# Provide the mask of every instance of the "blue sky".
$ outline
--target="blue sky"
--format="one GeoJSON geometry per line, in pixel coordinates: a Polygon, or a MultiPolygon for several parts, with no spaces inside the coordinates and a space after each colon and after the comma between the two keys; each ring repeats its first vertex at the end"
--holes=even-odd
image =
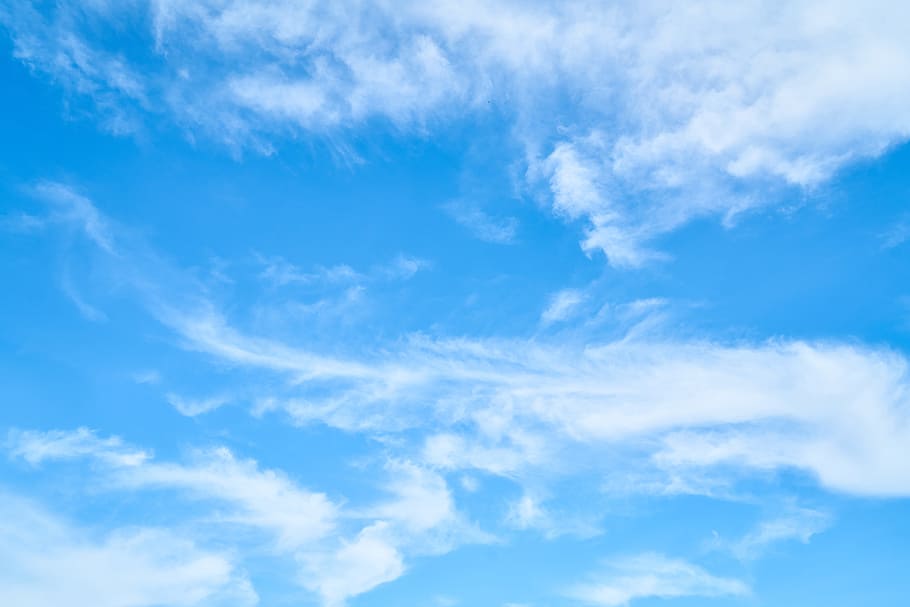
{"type": "Polygon", "coordinates": [[[299,605],[452,607],[904,605],[910,589],[910,263],[910,46],[905,31],[908,10],[890,3],[778,3],[262,2],[258,0],[13,2],[0,5],[0,275],[5,286],[0,312],[0,603],[23,607],[77,604],[111,607],[299,605]]]}

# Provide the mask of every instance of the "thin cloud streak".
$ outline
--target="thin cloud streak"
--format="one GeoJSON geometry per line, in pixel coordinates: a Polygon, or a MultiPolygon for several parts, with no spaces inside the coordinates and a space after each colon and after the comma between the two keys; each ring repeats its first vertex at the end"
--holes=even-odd
{"type": "Polygon", "coordinates": [[[646,553],[639,555],[617,559],[607,562],[603,573],[591,575],[590,581],[576,585],[565,593],[568,597],[588,604],[606,607],[620,607],[628,605],[639,599],[653,598],[668,599],[687,597],[702,597],[706,598],[749,595],[750,589],[743,581],[716,576],[695,565],[680,559],[673,559],[656,553],[646,553]]]}
{"type": "MultiPolygon", "coordinates": [[[[286,412],[301,423],[316,421],[347,430],[373,432],[420,428],[436,433],[453,424],[466,425],[482,441],[465,440],[486,449],[513,449],[531,436],[548,445],[563,444],[582,450],[620,446],[646,450],[638,458],[640,465],[678,475],[732,465],[736,469],[757,471],[795,468],[809,473],[828,489],[868,495],[910,495],[910,471],[902,463],[910,458],[910,428],[905,401],[908,390],[908,361],[898,353],[848,344],[789,341],[726,345],[718,343],[631,339],[608,343],[547,343],[518,338],[447,339],[416,335],[381,350],[359,352],[357,356],[329,356],[282,342],[247,334],[231,325],[201,292],[187,305],[171,295],[155,275],[139,276],[135,268],[160,268],[162,264],[139,259],[121,272],[137,282],[137,296],[157,319],[174,331],[185,348],[206,354],[216,360],[288,378],[296,395],[284,398],[286,412]]],[[[94,230],[108,227],[93,206],[94,230]]],[[[112,262],[127,256],[127,252],[109,251],[112,262]]],[[[461,462],[479,462],[489,458],[464,456],[461,462]]],[[[282,408],[280,397],[267,408],[282,408]]]]}

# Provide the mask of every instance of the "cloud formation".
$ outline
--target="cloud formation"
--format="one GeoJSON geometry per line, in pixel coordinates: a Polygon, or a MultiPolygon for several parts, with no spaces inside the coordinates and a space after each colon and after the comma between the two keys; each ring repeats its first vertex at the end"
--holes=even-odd
{"type": "Polygon", "coordinates": [[[748,595],[749,587],[740,580],[712,575],[703,569],[684,560],[670,558],[656,553],[646,553],[640,555],[618,559],[608,562],[603,573],[592,575],[591,580],[573,587],[566,593],[568,597],[590,604],[608,607],[622,607],[639,599],[654,598],[668,599],[684,597],[715,597],[748,595]]]}
{"type": "Polygon", "coordinates": [[[229,555],[201,549],[192,542],[170,531],[152,528],[129,528],[117,529],[101,536],[76,527],[43,509],[40,505],[5,493],[0,495],[0,587],[0,603],[23,607],[42,607],[60,604],[90,604],[102,607],[154,607],[160,605],[231,607],[249,607],[258,603],[257,595],[243,571],[238,569],[229,555]]]}
{"type": "Polygon", "coordinates": [[[259,411],[282,409],[299,424],[318,422],[349,431],[372,433],[419,429],[428,434],[423,453],[445,466],[485,466],[485,471],[512,474],[547,461],[546,450],[564,447],[582,451],[619,449],[632,453],[640,471],[668,475],[678,487],[680,480],[712,470],[733,481],[740,473],[793,470],[808,473],[829,490],[865,495],[910,495],[910,421],[906,405],[910,375],[906,358],[896,352],[854,344],[776,340],[752,344],[678,341],[651,337],[600,343],[550,342],[516,338],[447,338],[413,335],[379,349],[359,349],[356,354],[328,354],[245,331],[231,324],[206,293],[171,292],[158,275],[179,276],[181,270],[167,267],[143,246],[125,244],[115,250],[93,234],[114,229],[86,199],[63,195],[54,204],[78,204],[81,213],[67,215],[104,254],[112,272],[135,282],[135,296],[156,319],[173,331],[182,346],[219,362],[285,379],[289,387],[263,396],[259,411]]]}
{"type": "MultiPolygon", "coordinates": [[[[150,114],[238,149],[273,150],[272,140],[298,132],[335,141],[377,119],[400,131],[420,133],[499,108],[523,154],[528,186],[539,191],[556,215],[585,223],[584,249],[603,251],[616,266],[637,266],[662,256],[648,243],[694,218],[713,214],[729,222],[746,210],[774,204],[779,188],[814,188],[850,162],[876,156],[910,137],[910,111],[899,101],[910,94],[910,45],[900,25],[908,18],[907,9],[884,1],[858,7],[853,3],[804,0],[777,7],[754,3],[732,5],[708,0],[676,6],[658,2],[624,4],[485,2],[404,3],[364,2],[342,8],[330,2],[278,3],[249,0],[178,2],[156,0],[125,4],[64,2],[44,11],[22,2],[0,11],[0,21],[12,34],[15,56],[62,85],[71,95],[94,104],[105,126],[117,132],[129,131],[150,114]],[[132,14],[147,30],[148,48],[101,49],[97,35],[125,14],[132,14]]],[[[494,227],[475,214],[461,217],[485,238],[504,242],[511,232],[508,225],[494,227]]]]}
{"type": "MultiPolygon", "coordinates": [[[[238,526],[263,536],[263,546],[279,557],[290,557],[298,568],[298,583],[315,593],[327,607],[343,605],[348,599],[404,575],[408,558],[446,553],[465,543],[488,543],[494,538],[470,523],[456,507],[445,478],[433,471],[407,461],[389,461],[385,467],[385,478],[381,485],[383,499],[358,507],[300,487],[279,470],[260,468],[256,461],[240,459],[224,447],[196,451],[187,463],[155,461],[147,453],[128,447],[119,437],[103,438],[82,427],[72,431],[11,431],[6,444],[10,454],[33,465],[56,461],[87,459],[101,465],[90,479],[100,487],[114,492],[166,491],[213,508],[208,524],[230,528],[238,526]],[[143,453],[143,458],[125,457],[123,453],[143,453]]],[[[154,605],[155,601],[135,605],[154,605]]]]}

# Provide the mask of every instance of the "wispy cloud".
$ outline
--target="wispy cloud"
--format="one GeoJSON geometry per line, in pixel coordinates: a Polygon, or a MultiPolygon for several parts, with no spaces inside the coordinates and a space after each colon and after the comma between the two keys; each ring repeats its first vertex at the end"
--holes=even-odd
{"type": "Polygon", "coordinates": [[[86,320],[93,322],[103,322],[107,320],[107,316],[99,309],[84,300],[73,284],[68,274],[64,274],[60,281],[60,287],[62,291],[86,320]]]}
{"type": "Polygon", "coordinates": [[[480,240],[500,244],[512,244],[517,241],[518,227],[518,220],[513,217],[506,217],[498,218],[491,215],[478,206],[464,201],[460,200],[448,203],[442,207],[455,221],[464,227],[480,240]]]}
{"type": "Polygon", "coordinates": [[[263,267],[260,277],[275,286],[284,286],[294,284],[312,284],[317,283],[340,284],[359,282],[366,277],[345,263],[327,267],[319,266],[312,271],[306,272],[282,257],[267,257],[257,254],[256,257],[263,267]]]}
{"type": "Polygon", "coordinates": [[[143,384],[154,385],[160,383],[161,379],[161,373],[154,369],[140,370],[132,374],[132,380],[139,384],[143,384]]]}
{"type": "MultiPolygon", "coordinates": [[[[141,276],[136,268],[161,266],[131,259],[121,275],[137,282],[136,294],[155,318],[176,333],[183,347],[238,366],[291,379],[294,390],[277,395],[270,408],[282,408],[299,423],[320,422],[349,430],[385,432],[417,427],[448,438],[428,450],[441,461],[471,465],[492,461],[490,454],[504,452],[517,459],[510,466],[539,465],[534,444],[580,449],[625,447],[646,449],[635,458],[641,468],[665,472],[678,480],[693,472],[712,470],[760,471],[793,468],[808,472],[827,488],[865,495],[905,495],[910,493],[910,473],[901,463],[910,457],[910,420],[900,398],[910,383],[907,359],[897,352],[848,344],[780,340],[751,344],[672,341],[656,336],[602,343],[550,342],[519,338],[439,338],[411,335],[379,349],[328,354],[242,331],[230,323],[204,293],[172,295],[163,285],[155,288],[156,275],[141,276]],[[459,444],[476,450],[445,450],[445,444],[459,444]]],[[[122,262],[126,252],[109,252],[110,260],[122,262]]],[[[108,223],[94,210],[98,230],[108,223]]]]}
{"type": "Polygon", "coordinates": [[[415,257],[402,254],[399,254],[389,263],[374,270],[374,274],[385,277],[392,280],[408,280],[421,271],[429,269],[433,266],[429,261],[415,257]]]}
{"type": "Polygon", "coordinates": [[[260,470],[254,461],[237,459],[229,450],[222,448],[199,451],[192,462],[185,464],[158,462],[149,453],[127,446],[119,437],[101,438],[91,431],[81,428],[74,431],[12,431],[8,442],[11,454],[34,464],[51,461],[85,458],[107,464],[104,479],[115,487],[137,489],[164,489],[178,491],[190,497],[219,502],[233,506],[234,510],[224,516],[227,521],[265,530],[274,536],[279,547],[290,549],[297,548],[324,537],[335,529],[336,507],[325,495],[301,489],[279,472],[270,470],[260,470]]]}
{"type": "Polygon", "coordinates": [[[583,291],[575,289],[565,289],[556,293],[551,297],[548,305],[541,315],[541,322],[546,325],[564,321],[571,317],[585,300],[586,296],[583,291]]]}
{"type": "Polygon", "coordinates": [[[115,248],[112,231],[108,220],[104,218],[89,199],[76,191],[73,187],[61,183],[49,181],[43,181],[34,185],[31,189],[35,196],[51,204],[51,212],[48,219],[74,226],[81,229],[87,237],[106,253],[113,254],[115,248]]]}
{"type": "MultiPolygon", "coordinates": [[[[794,2],[777,12],[755,4],[718,7],[706,2],[669,7],[655,1],[597,10],[582,2],[520,4],[508,2],[419,5],[394,8],[372,1],[344,11],[328,2],[276,5],[258,0],[232,0],[228,2],[111,4],[62,2],[45,12],[23,4],[0,13],[18,58],[65,87],[71,97],[95,108],[108,130],[134,132],[149,114],[238,149],[275,150],[271,141],[291,133],[340,134],[384,120],[401,132],[424,132],[499,105],[517,106],[518,121],[501,129],[510,134],[502,149],[525,148],[517,161],[557,215],[586,223],[585,249],[603,251],[616,266],[638,266],[660,256],[650,247],[653,239],[697,217],[711,215],[727,220],[749,209],[775,203],[777,187],[814,187],[851,162],[879,155],[909,137],[909,110],[894,101],[910,94],[910,48],[900,24],[908,17],[907,10],[882,1],[861,9],[849,3],[794,2]],[[145,54],[102,48],[106,28],[130,11],[149,16],[145,54]],[[754,194],[741,194],[745,182],[754,194]]],[[[493,223],[479,211],[466,208],[462,221],[488,240],[507,243],[515,237],[509,219],[493,223]]]]}
{"type": "Polygon", "coordinates": [[[535,530],[541,533],[546,539],[553,539],[563,536],[570,535],[586,538],[598,535],[603,531],[592,521],[580,518],[564,512],[552,512],[545,504],[543,499],[539,496],[526,492],[519,498],[509,503],[505,519],[505,523],[512,528],[520,530],[535,530]]]}
{"type": "Polygon", "coordinates": [[[0,493],[0,559],[5,564],[0,570],[0,603],[22,607],[41,607],[64,604],[90,604],[104,607],[173,605],[227,607],[246,607],[258,604],[258,596],[243,571],[238,569],[230,555],[200,548],[191,541],[171,531],[146,527],[118,529],[101,536],[88,529],[79,528],[48,512],[37,503],[0,493]]]}
{"type": "Polygon", "coordinates": [[[273,286],[303,285],[326,286],[341,286],[360,285],[372,282],[387,280],[408,280],[420,271],[428,269],[432,265],[429,261],[408,255],[400,254],[387,263],[376,265],[366,271],[359,271],[347,264],[338,264],[330,266],[317,266],[309,271],[304,271],[296,265],[279,256],[267,257],[257,253],[256,259],[262,266],[260,277],[273,286]]]}
{"type": "Polygon", "coordinates": [[[746,595],[750,592],[749,587],[740,580],[712,575],[703,569],[684,560],[669,558],[659,554],[648,553],[640,555],[618,559],[606,563],[603,572],[591,575],[589,581],[573,587],[565,594],[570,598],[589,604],[607,607],[622,607],[639,599],[656,598],[665,599],[687,597],[716,597],[746,595]]]}
{"type": "Polygon", "coordinates": [[[901,245],[910,240],[910,216],[904,216],[886,231],[880,235],[881,245],[883,249],[892,249],[901,245]]]}
{"type": "Polygon", "coordinates": [[[173,393],[166,393],[166,400],[181,414],[190,417],[204,414],[215,410],[227,404],[230,400],[227,396],[213,396],[205,398],[189,398],[173,393]]]}
{"type": "Polygon", "coordinates": [[[16,233],[21,233],[25,234],[37,232],[45,228],[46,224],[46,220],[38,216],[20,211],[21,212],[8,213],[0,215],[0,229],[16,233]]]}
{"type": "Polygon", "coordinates": [[[260,468],[256,461],[241,459],[225,448],[199,450],[185,463],[158,461],[146,452],[129,447],[118,437],[102,438],[87,429],[71,431],[11,431],[7,444],[10,454],[34,465],[61,460],[87,459],[104,465],[96,471],[98,485],[113,491],[171,491],[188,499],[222,506],[212,516],[211,524],[239,525],[264,534],[277,554],[291,556],[300,566],[299,581],[318,595],[326,606],[336,607],[348,599],[404,574],[409,556],[445,553],[464,543],[487,543],[493,538],[465,519],[457,509],[445,479],[435,472],[408,461],[388,461],[382,486],[385,497],[361,507],[330,500],[326,495],[303,489],[279,470],[260,468]]]}
{"type": "Polygon", "coordinates": [[[6,445],[14,457],[20,457],[32,465],[37,465],[47,461],[84,457],[93,457],[117,466],[131,467],[141,465],[153,456],[150,452],[134,448],[125,444],[119,437],[99,438],[94,431],[85,428],[80,428],[74,431],[59,431],[39,432],[12,430],[8,433],[6,445]]]}
{"type": "Polygon", "coordinates": [[[828,513],[806,508],[790,507],[778,515],[762,521],[753,529],[737,540],[727,541],[717,537],[712,543],[712,547],[727,550],[737,558],[743,560],[753,560],[761,557],[778,543],[798,541],[804,544],[808,543],[812,537],[822,532],[830,526],[832,518],[828,513]]]}

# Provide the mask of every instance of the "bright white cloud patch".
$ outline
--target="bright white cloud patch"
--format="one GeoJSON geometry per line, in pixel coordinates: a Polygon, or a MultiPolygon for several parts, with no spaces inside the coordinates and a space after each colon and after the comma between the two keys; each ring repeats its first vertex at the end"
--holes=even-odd
{"type": "Polygon", "coordinates": [[[155,607],[160,605],[230,607],[248,607],[258,603],[257,595],[247,578],[226,555],[202,549],[177,534],[164,530],[145,528],[123,528],[100,536],[87,530],[79,529],[45,511],[38,504],[0,493],[0,603],[20,607],[45,607],[49,605],[88,604],[104,607],[155,607]]]}
{"type": "MultiPolygon", "coordinates": [[[[179,2],[158,0],[127,5],[100,3],[77,7],[65,3],[44,13],[26,5],[0,11],[0,19],[12,33],[16,56],[96,104],[109,129],[129,131],[151,113],[237,146],[270,150],[269,138],[291,130],[323,135],[357,128],[378,117],[411,132],[485,112],[492,102],[512,108],[513,131],[527,150],[528,179],[550,190],[549,201],[557,214],[587,223],[586,250],[601,250],[618,266],[637,266],[660,255],[647,247],[650,240],[698,215],[715,214],[729,219],[744,210],[773,203],[775,186],[814,187],[849,162],[877,155],[910,137],[910,111],[901,100],[910,96],[910,47],[902,25],[910,15],[905,7],[886,2],[867,3],[800,1],[781,6],[703,1],[681,5],[652,2],[630,4],[475,2],[388,5],[377,1],[342,7],[330,2],[276,4],[254,0],[179,2]],[[139,52],[103,49],[90,23],[109,23],[136,10],[154,45],[139,52]]],[[[499,242],[512,240],[513,229],[469,210],[457,215],[482,238],[499,242]]]]}

